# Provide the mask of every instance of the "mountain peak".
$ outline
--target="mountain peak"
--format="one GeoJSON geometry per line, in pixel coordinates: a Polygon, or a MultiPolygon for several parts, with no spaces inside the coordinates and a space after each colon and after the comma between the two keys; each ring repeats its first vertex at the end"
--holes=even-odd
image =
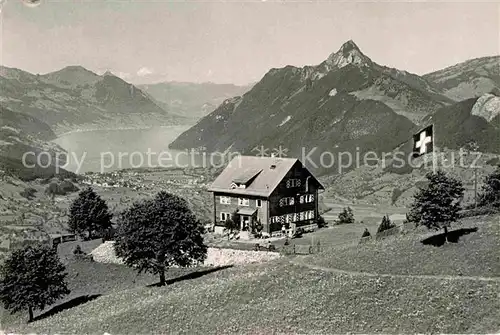
{"type": "Polygon", "coordinates": [[[77,72],[78,71],[87,72],[91,72],[82,66],[78,65],[70,65],[61,69],[61,71],[73,71],[77,72]]]}
{"type": "Polygon", "coordinates": [[[353,40],[349,40],[343,44],[340,49],[341,51],[346,52],[353,50],[358,50],[356,51],[360,52],[360,50],[358,46],[357,46],[353,40]]]}
{"type": "Polygon", "coordinates": [[[338,51],[332,54],[327,58],[326,63],[329,68],[336,67],[341,68],[347,65],[352,64],[360,66],[366,66],[371,64],[372,62],[368,57],[363,54],[359,48],[354,42],[353,40],[348,40],[350,41],[345,42],[338,51]]]}
{"type": "Polygon", "coordinates": [[[99,76],[93,72],[79,65],[71,65],[63,68],[57,71],[47,73],[41,76],[44,81],[61,86],[66,87],[75,87],[81,85],[90,84],[95,82],[99,80],[99,76]]]}

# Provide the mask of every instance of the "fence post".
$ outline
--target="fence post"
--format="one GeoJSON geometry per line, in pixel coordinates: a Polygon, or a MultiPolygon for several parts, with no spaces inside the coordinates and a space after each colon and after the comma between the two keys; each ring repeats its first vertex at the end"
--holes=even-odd
{"type": "Polygon", "coordinates": [[[320,244],[320,240],[318,240],[317,245],[317,252],[319,253],[321,251],[320,244]]]}
{"type": "Polygon", "coordinates": [[[296,248],[294,243],[293,245],[293,253],[295,256],[296,252],[296,248]]]}

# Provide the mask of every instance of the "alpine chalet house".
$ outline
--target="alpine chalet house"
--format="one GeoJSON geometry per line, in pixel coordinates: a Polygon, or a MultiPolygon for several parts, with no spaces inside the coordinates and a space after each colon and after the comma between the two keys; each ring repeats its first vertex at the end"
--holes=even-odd
{"type": "Polygon", "coordinates": [[[253,232],[258,221],[262,224],[263,230],[272,236],[281,234],[284,228],[289,235],[300,227],[306,230],[316,224],[316,219],[318,215],[318,191],[325,189],[319,182],[298,159],[289,158],[244,156],[236,156],[211,185],[208,191],[213,192],[215,233],[222,233],[227,219],[235,219],[241,231],[253,232]]]}

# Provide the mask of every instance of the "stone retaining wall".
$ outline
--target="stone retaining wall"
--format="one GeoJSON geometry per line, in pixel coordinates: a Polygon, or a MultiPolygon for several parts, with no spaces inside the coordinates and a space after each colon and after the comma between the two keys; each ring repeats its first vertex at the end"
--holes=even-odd
{"type": "MultiPolygon", "coordinates": [[[[202,266],[215,266],[240,265],[254,263],[261,263],[282,257],[279,253],[262,251],[251,251],[230,249],[218,248],[208,248],[207,257],[202,266]]],[[[91,252],[95,262],[108,263],[123,264],[122,259],[118,258],[115,254],[112,241],[106,241],[91,252]]]]}

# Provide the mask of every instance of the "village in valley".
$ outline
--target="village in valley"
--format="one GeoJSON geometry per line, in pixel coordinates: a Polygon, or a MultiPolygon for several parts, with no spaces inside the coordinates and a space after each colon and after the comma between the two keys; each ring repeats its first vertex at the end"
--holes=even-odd
{"type": "Polygon", "coordinates": [[[500,55],[488,56],[489,44],[476,43],[477,53],[467,53],[456,43],[475,43],[478,37],[498,28],[498,21],[486,21],[499,6],[460,4],[356,4],[281,4],[278,13],[261,2],[249,4],[246,12],[230,4],[122,3],[62,4],[72,11],[62,11],[55,3],[25,0],[18,3],[0,0],[0,17],[5,33],[5,57],[0,62],[0,334],[496,334],[500,330],[500,55]],[[33,31],[22,45],[14,41],[16,28],[33,31]],[[387,32],[386,23],[412,35],[402,39],[387,32]],[[414,28],[426,19],[436,27],[431,34],[414,28]],[[438,54],[427,45],[447,41],[438,54]],[[454,14],[447,24],[455,30],[445,29],[441,16],[454,14]],[[457,29],[464,26],[472,31],[457,39],[457,29]],[[359,46],[341,28],[349,26],[349,34],[364,42],[359,46]],[[380,8],[380,19],[372,20],[374,8],[380,8]],[[124,31],[131,36],[129,44],[122,44],[124,31]],[[49,25],[44,10],[55,12],[49,25]],[[218,84],[219,79],[248,84],[218,84]],[[474,25],[474,18],[484,19],[484,26],[474,25]],[[394,53],[406,61],[396,63],[394,53]]]}

